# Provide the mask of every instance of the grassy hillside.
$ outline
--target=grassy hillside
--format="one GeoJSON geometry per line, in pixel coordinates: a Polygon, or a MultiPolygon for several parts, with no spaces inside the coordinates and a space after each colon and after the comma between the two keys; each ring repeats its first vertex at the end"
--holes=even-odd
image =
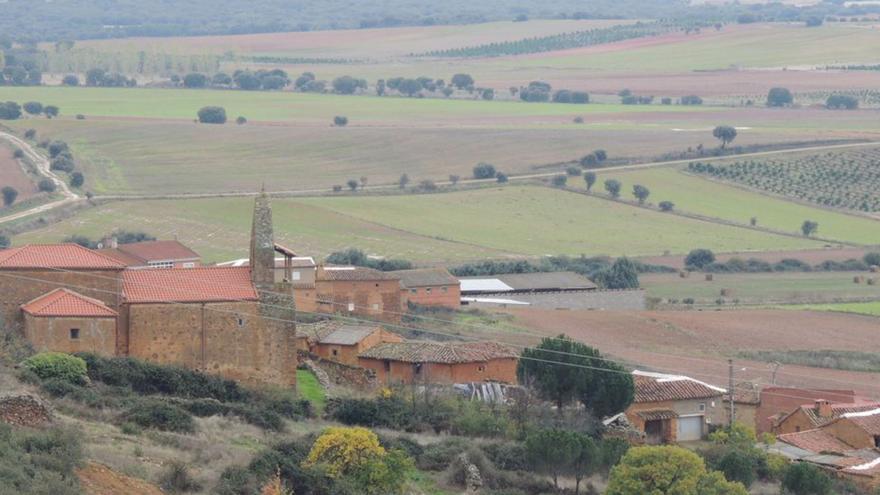
{"type": "Polygon", "coordinates": [[[747,224],[752,217],[757,217],[758,225],[798,234],[802,221],[809,219],[820,223],[820,235],[825,238],[870,245],[880,244],[880,221],[804,205],[775,198],[686,174],[674,168],[656,169],[614,173],[599,173],[599,185],[606,179],[615,178],[623,182],[625,195],[632,198],[630,193],[634,184],[642,184],[651,190],[649,201],[656,204],[662,201],[673,201],[677,210],[747,224]]]}
{"type": "MultiPolygon", "coordinates": [[[[816,241],[774,235],[698,221],[546,188],[511,186],[502,188],[440,194],[409,196],[278,199],[273,202],[277,240],[305,254],[322,256],[339,249],[354,246],[375,254],[406,258],[425,263],[495,257],[554,254],[635,255],[685,252],[700,245],[718,251],[788,249],[821,247],[816,241]]],[[[88,210],[76,217],[14,238],[15,243],[56,242],[74,233],[96,238],[117,228],[144,230],[165,239],[175,236],[201,253],[209,262],[246,256],[252,201],[246,198],[197,200],[116,202],[88,210]]]]}

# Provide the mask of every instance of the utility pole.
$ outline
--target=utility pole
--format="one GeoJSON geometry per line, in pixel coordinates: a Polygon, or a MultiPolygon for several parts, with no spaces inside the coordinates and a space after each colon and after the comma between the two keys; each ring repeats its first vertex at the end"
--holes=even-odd
{"type": "Polygon", "coordinates": [[[733,360],[729,358],[728,362],[729,366],[729,388],[728,392],[730,408],[729,415],[729,429],[733,427],[735,420],[735,402],[734,373],[733,360]]]}
{"type": "Polygon", "coordinates": [[[771,372],[772,372],[771,379],[771,383],[772,385],[776,385],[776,381],[777,373],[782,364],[778,361],[774,361],[774,362],[770,364],[771,372]]]}

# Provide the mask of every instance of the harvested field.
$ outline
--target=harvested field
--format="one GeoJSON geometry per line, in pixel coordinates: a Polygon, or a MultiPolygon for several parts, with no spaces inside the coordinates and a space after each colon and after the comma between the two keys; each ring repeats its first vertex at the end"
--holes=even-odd
{"type": "MultiPolygon", "coordinates": [[[[516,316],[517,322],[547,336],[564,333],[596,347],[602,351],[633,364],[667,372],[683,373],[724,386],[727,382],[727,358],[745,350],[823,349],[868,352],[880,352],[880,342],[877,338],[878,321],[875,317],[805,311],[766,310],[615,312],[591,311],[560,311],[529,309],[510,309],[510,313],[516,316]]],[[[777,384],[815,388],[853,388],[870,397],[880,398],[880,382],[878,374],[784,365],[778,374],[777,384]]],[[[765,363],[743,360],[736,360],[736,379],[770,383],[770,371],[765,363]]]]}
{"type": "Polygon", "coordinates": [[[23,201],[39,193],[36,186],[24,171],[19,163],[13,156],[13,150],[4,144],[0,144],[0,188],[10,186],[18,190],[19,194],[16,201],[23,201]]]}
{"type": "Polygon", "coordinates": [[[728,304],[737,299],[740,304],[759,305],[774,304],[880,300],[880,285],[856,284],[852,281],[855,275],[863,275],[856,272],[778,272],[776,273],[731,274],[719,273],[713,274],[713,280],[707,281],[702,273],[693,273],[689,278],[681,278],[676,274],[645,274],[640,277],[641,283],[650,296],[679,301],[688,298],[694,299],[697,304],[714,305],[719,297],[728,304]],[[721,295],[722,289],[728,292],[726,296],[721,295]]]}
{"type": "Polygon", "coordinates": [[[217,36],[159,38],[134,38],[111,40],[90,40],[77,43],[77,47],[86,47],[102,53],[145,51],[163,53],[203,54],[208,53],[221,54],[231,51],[238,55],[269,55],[290,57],[339,58],[367,58],[372,59],[482,44],[514,40],[610,26],[634,21],[608,20],[535,20],[527,22],[496,22],[480,24],[371,29],[325,30],[320,31],[217,36]]]}

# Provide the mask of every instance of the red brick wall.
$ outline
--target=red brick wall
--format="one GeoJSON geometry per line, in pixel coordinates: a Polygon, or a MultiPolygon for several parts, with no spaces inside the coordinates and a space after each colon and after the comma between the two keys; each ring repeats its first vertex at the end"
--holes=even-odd
{"type": "Polygon", "coordinates": [[[771,432],[774,428],[770,417],[781,413],[787,414],[802,405],[813,404],[815,400],[825,399],[835,403],[851,403],[855,401],[855,393],[850,390],[811,390],[783,387],[767,387],[761,390],[761,402],[756,411],[757,433],[771,432]]]}
{"type": "Polygon", "coordinates": [[[355,345],[342,345],[320,344],[315,345],[310,351],[314,354],[328,360],[336,361],[351,366],[358,366],[358,355],[362,352],[372,347],[381,343],[398,342],[403,342],[404,339],[400,336],[382,329],[378,329],[355,345]],[[336,355],[332,354],[335,349],[336,355]]]}
{"type": "Polygon", "coordinates": [[[412,363],[389,361],[390,370],[386,371],[385,361],[376,359],[359,358],[359,365],[375,372],[379,383],[401,383],[406,384],[423,382],[444,384],[489,381],[495,381],[512,384],[517,384],[516,373],[517,360],[513,358],[497,359],[479,363],[464,363],[454,364],[426,363],[421,366],[421,371],[416,375],[416,366],[412,363]]]}
{"type": "Polygon", "coordinates": [[[105,356],[114,356],[116,349],[116,318],[73,318],[35,317],[31,315],[24,314],[24,331],[26,338],[37,352],[48,351],[71,353],[86,351],[96,353],[105,356]],[[71,329],[79,329],[78,339],[71,339],[71,329]]]}
{"type": "Polygon", "coordinates": [[[121,272],[114,270],[75,271],[33,270],[0,270],[0,317],[7,322],[23,322],[20,306],[58,288],[65,288],[102,301],[113,309],[118,309],[121,290],[121,272]]]}
{"type": "Polygon", "coordinates": [[[390,322],[399,322],[401,309],[401,293],[399,280],[358,281],[335,281],[319,280],[316,284],[317,298],[319,302],[317,306],[319,312],[348,314],[378,318],[390,322]]]}
{"type": "Polygon", "coordinates": [[[460,307],[460,286],[456,285],[444,286],[422,287],[407,289],[402,289],[403,307],[407,306],[406,302],[426,306],[436,306],[456,309],[460,307]]]}

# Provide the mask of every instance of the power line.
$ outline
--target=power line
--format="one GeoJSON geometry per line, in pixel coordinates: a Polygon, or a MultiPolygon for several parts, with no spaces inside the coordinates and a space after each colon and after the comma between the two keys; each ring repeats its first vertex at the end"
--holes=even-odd
{"type": "MultiPolygon", "coordinates": [[[[118,296],[124,295],[120,292],[49,281],[43,279],[0,273],[0,276],[29,280],[68,287],[72,287],[94,292],[101,292],[118,296]]],[[[626,371],[610,369],[538,358],[521,356],[522,359],[563,366],[568,366],[612,373],[630,374],[626,371]]],[[[237,315],[253,316],[270,320],[297,324],[296,320],[269,317],[263,315],[217,308],[205,307],[206,310],[237,315]]],[[[458,338],[463,336],[399,325],[382,323],[386,326],[407,330],[458,338]]],[[[767,392],[767,394],[782,397],[812,401],[813,397],[796,396],[767,392]]],[[[78,273],[93,277],[116,280],[111,277],[102,277],[98,275],[48,267],[44,268],[65,272],[78,273]]],[[[541,349],[541,352],[557,353],[582,358],[593,358],[581,354],[541,349]]],[[[376,324],[376,321],[348,316],[341,316],[342,319],[376,324]]],[[[624,367],[628,364],[622,361],[600,357],[594,357],[594,359],[615,363],[624,367]]],[[[237,302],[255,302],[259,305],[271,307],[287,308],[283,306],[265,304],[258,301],[243,299],[238,299],[237,302]]],[[[337,314],[314,312],[305,312],[303,313],[340,318],[337,314]]],[[[529,347],[505,342],[500,342],[503,344],[524,349],[529,347]]],[[[706,376],[716,378],[721,376],[704,373],[695,373],[699,376],[706,376]]],[[[189,306],[184,302],[171,301],[168,303],[189,306]]],[[[739,386],[734,388],[751,392],[752,389],[739,386]]],[[[157,286],[146,284],[137,284],[142,286],[156,288],[157,286]]],[[[745,383],[756,385],[753,381],[746,381],[745,383]]],[[[687,376],[683,373],[677,374],[681,376],[687,376]]],[[[669,357],[679,357],[673,355],[669,357]]]]}

